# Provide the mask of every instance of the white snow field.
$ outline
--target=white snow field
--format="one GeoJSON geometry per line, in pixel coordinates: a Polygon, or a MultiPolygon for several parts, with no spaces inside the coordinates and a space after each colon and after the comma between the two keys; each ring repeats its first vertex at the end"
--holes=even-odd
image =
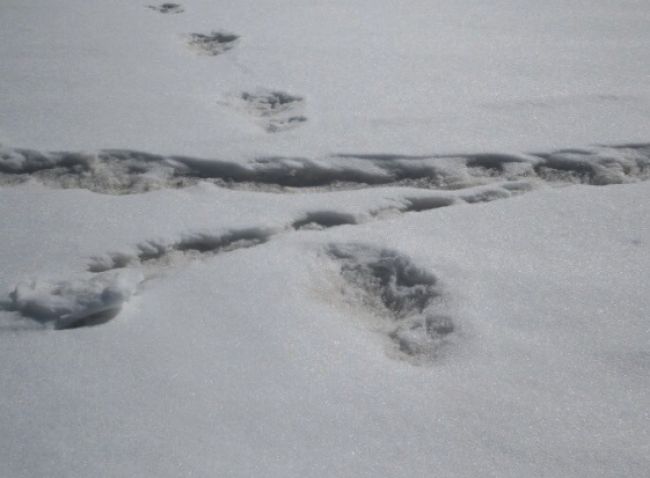
{"type": "Polygon", "coordinates": [[[443,0],[178,0],[184,11],[161,13],[146,6],[157,6],[155,0],[1,0],[0,143],[41,150],[90,151],[107,148],[125,148],[163,154],[180,154],[225,159],[274,155],[314,157],[340,153],[431,154],[497,151],[524,152],[598,144],[647,142],[650,113],[650,64],[648,60],[650,7],[646,0],[443,0]],[[279,108],[269,106],[275,97],[279,108]]]}
{"type": "Polygon", "coordinates": [[[578,478],[644,477],[650,469],[650,2],[629,0],[462,0],[274,0],[180,0],[174,4],[137,0],[0,0],[0,449],[0,478],[178,477],[313,478],[331,477],[578,478]]]}

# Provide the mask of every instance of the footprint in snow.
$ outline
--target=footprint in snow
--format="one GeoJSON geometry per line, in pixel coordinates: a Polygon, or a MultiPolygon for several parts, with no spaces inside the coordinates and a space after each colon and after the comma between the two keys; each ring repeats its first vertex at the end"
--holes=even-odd
{"type": "Polygon", "coordinates": [[[166,14],[169,13],[174,13],[176,14],[184,12],[184,8],[180,5],[175,3],[164,3],[160,5],[150,5],[146,7],[160,13],[166,14]]]}
{"type": "Polygon", "coordinates": [[[376,330],[390,339],[402,358],[419,364],[434,359],[456,328],[455,320],[446,314],[445,295],[437,277],[414,263],[407,257],[393,250],[377,248],[361,244],[335,244],[328,248],[328,255],[339,263],[341,276],[346,284],[342,290],[345,300],[361,305],[379,319],[376,330]]]}
{"type": "Polygon", "coordinates": [[[196,33],[192,33],[188,35],[188,44],[202,54],[210,56],[218,56],[235,47],[239,41],[240,36],[232,33],[221,31],[214,31],[208,34],[196,33]]]}
{"type": "Polygon", "coordinates": [[[290,94],[282,91],[260,88],[254,91],[245,91],[229,95],[223,103],[230,107],[245,112],[252,117],[256,118],[256,122],[268,133],[275,133],[290,130],[302,125],[307,122],[307,118],[302,114],[305,107],[305,98],[301,96],[290,94]]]}

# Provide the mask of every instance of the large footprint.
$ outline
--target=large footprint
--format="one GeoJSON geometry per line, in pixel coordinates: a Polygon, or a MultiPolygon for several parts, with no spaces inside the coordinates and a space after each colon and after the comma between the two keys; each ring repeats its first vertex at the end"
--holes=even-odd
{"type": "Polygon", "coordinates": [[[359,244],[337,244],[329,247],[328,254],[340,264],[340,272],[347,285],[343,290],[347,300],[358,302],[382,320],[379,331],[390,338],[403,356],[419,361],[434,358],[449,335],[455,331],[456,327],[454,320],[446,313],[443,290],[436,276],[414,264],[409,258],[395,251],[359,244]]]}

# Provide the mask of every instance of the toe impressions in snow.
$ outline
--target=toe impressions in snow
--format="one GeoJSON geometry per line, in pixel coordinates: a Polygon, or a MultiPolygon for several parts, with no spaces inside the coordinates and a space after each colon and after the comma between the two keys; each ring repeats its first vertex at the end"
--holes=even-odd
{"type": "MultiPolygon", "coordinates": [[[[0,185],[11,185],[33,180],[54,188],[83,188],[105,194],[131,194],[166,188],[182,188],[204,181],[227,187],[282,192],[297,190],[347,190],[380,186],[400,186],[444,190],[459,190],[486,184],[505,183],[504,188],[514,192],[525,192],[531,182],[553,185],[581,184],[598,185],[621,184],[650,179],[650,145],[628,145],[563,151],[548,154],[526,155],[479,155],[422,157],[341,155],[318,159],[279,157],[262,158],[244,163],[177,156],[163,156],[126,150],[107,150],[94,154],[64,153],[45,153],[23,149],[0,148],[0,185]]],[[[305,101],[301,97],[278,95],[241,95],[228,98],[228,106],[246,111],[266,129],[275,120],[281,121],[292,118],[305,101]]]]}
{"type": "Polygon", "coordinates": [[[413,263],[409,258],[395,251],[358,244],[336,244],[329,247],[328,254],[340,264],[340,272],[346,284],[343,290],[346,300],[358,303],[370,311],[381,320],[377,330],[388,337],[402,356],[419,362],[435,358],[448,337],[456,328],[454,321],[445,311],[446,302],[443,291],[436,276],[413,263]]]}

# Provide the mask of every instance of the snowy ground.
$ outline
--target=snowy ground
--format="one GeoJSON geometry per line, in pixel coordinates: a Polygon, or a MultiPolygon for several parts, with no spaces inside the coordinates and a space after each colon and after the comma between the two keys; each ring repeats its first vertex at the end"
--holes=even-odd
{"type": "Polygon", "coordinates": [[[3,0],[0,27],[4,41],[0,45],[2,96],[0,100],[0,144],[44,150],[87,151],[115,148],[226,159],[275,155],[316,157],[342,153],[427,154],[494,152],[529,152],[577,146],[648,141],[647,125],[650,120],[650,64],[648,60],[650,8],[646,0],[500,0],[410,0],[277,0],[262,3],[258,0],[189,0],[182,2],[183,11],[162,13],[147,7],[147,0],[3,0]],[[268,98],[276,91],[284,99],[283,108],[269,108],[268,98]],[[227,34],[209,42],[212,32],[227,34]]]}
{"type": "Polygon", "coordinates": [[[150,4],[136,0],[90,1],[0,0],[0,270],[0,475],[4,478],[171,477],[585,477],[644,476],[650,468],[650,182],[650,65],[648,61],[650,5],[641,1],[455,1],[186,1],[181,4],[150,4]]]}

